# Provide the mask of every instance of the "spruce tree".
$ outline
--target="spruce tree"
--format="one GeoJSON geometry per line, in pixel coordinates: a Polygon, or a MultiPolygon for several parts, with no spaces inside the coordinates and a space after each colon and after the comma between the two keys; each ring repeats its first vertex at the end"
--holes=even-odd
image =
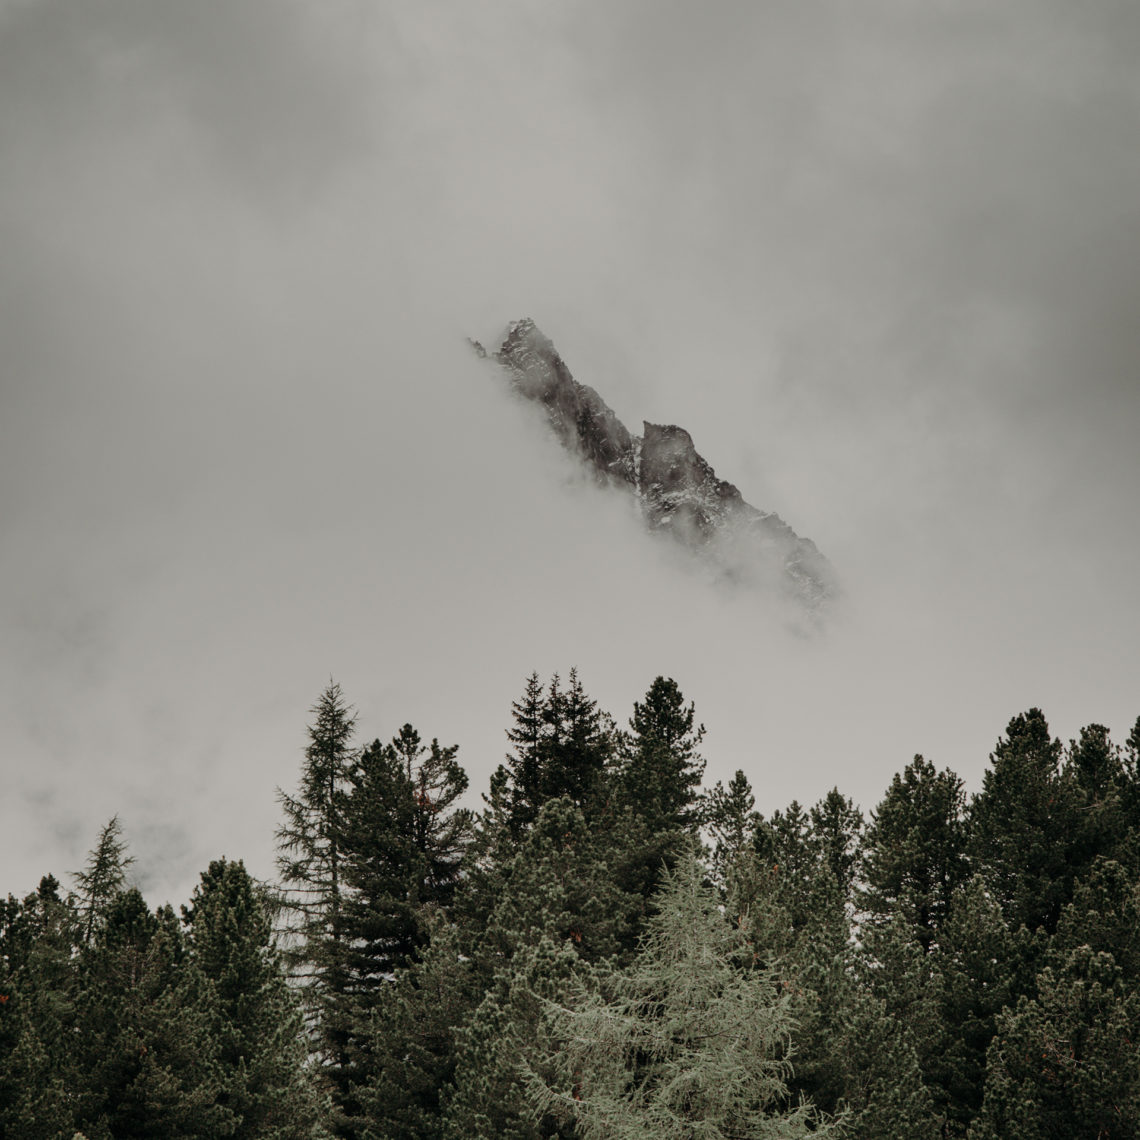
{"type": "Polygon", "coordinates": [[[431,913],[452,902],[471,825],[470,812],[454,805],[467,786],[467,778],[456,759],[457,747],[441,747],[435,738],[427,747],[414,727],[407,723],[387,746],[377,740],[363,750],[349,771],[347,792],[341,800],[339,834],[344,889],[339,927],[343,945],[343,990],[325,1006],[326,1031],[334,1033],[343,1061],[333,1074],[347,1132],[357,1126],[346,1123],[364,1111],[353,1087],[370,1083],[375,1063],[370,1055],[374,1013],[398,970],[410,966],[428,943],[431,913]]]}
{"type": "Polygon", "coordinates": [[[651,832],[692,830],[698,822],[697,794],[706,763],[698,750],[705,733],[704,726],[696,723],[694,703],[687,704],[675,680],[658,675],[647,691],[643,702],[636,702],[625,742],[621,781],[626,800],[646,821],[651,832]]]}
{"type": "Polygon", "coordinates": [[[528,676],[522,698],[511,705],[514,724],[506,733],[514,748],[495,779],[500,787],[499,804],[509,836],[517,843],[534,821],[545,802],[566,795],[578,806],[592,813],[598,808],[604,776],[613,756],[614,734],[611,720],[586,693],[575,669],[571,669],[567,689],[555,673],[544,692],[536,673],[528,676]]]}
{"type": "Polygon", "coordinates": [[[285,819],[278,829],[278,871],[282,886],[279,902],[286,921],[282,954],[291,976],[301,985],[310,1037],[321,1060],[322,1071],[333,1084],[343,1090],[349,1065],[349,1036],[345,1012],[350,946],[344,928],[345,888],[342,863],[343,803],[355,754],[352,744],[355,720],[337,684],[330,681],[315,706],[296,797],[277,790],[285,819]]]}

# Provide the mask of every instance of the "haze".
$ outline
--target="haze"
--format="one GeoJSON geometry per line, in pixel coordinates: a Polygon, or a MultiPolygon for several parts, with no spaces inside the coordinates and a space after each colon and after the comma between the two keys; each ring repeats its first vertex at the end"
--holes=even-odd
{"type": "Polygon", "coordinates": [[[503,733],[526,674],[578,669],[587,690],[622,723],[657,673],[674,676],[706,724],[710,783],[744,767],[765,812],[839,788],[869,809],[916,751],[979,786],[989,750],[1011,716],[1037,704],[1065,740],[1097,721],[1122,739],[1140,711],[1137,491],[1140,487],[1140,8],[1126,1],[725,3],[444,3],[0,0],[0,724],[5,790],[0,806],[0,889],[19,894],[78,867],[105,819],[119,812],[150,901],[184,901],[208,860],[225,854],[271,875],[276,786],[295,786],[310,707],[332,675],[358,709],[361,739],[392,736],[405,721],[460,748],[476,800],[507,746],[503,733]],[[722,478],[814,540],[835,565],[846,595],[824,631],[805,637],[769,599],[723,593],[647,540],[623,505],[589,486],[464,342],[533,316],[571,366],[636,431],[642,419],[684,425],[722,478]]]}

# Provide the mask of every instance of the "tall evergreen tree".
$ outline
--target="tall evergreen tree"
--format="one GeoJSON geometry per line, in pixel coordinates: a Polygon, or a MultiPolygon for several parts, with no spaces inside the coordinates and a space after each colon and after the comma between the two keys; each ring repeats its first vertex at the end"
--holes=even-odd
{"type": "Polygon", "coordinates": [[[19,901],[10,896],[0,907],[0,1137],[4,1140],[50,1140],[59,1134],[70,1135],[74,1128],[77,1089],[81,1081],[75,1054],[75,1008],[78,995],[77,950],[83,939],[83,925],[73,896],[61,899],[58,881],[51,875],[43,877],[36,892],[19,901]]]}
{"type": "Polygon", "coordinates": [[[946,1122],[946,1136],[963,1138],[981,1106],[984,1095],[987,1051],[997,1029],[997,1017],[1006,1006],[1016,1004],[1017,996],[1034,985],[1031,956],[1027,957],[1028,931],[1009,932],[999,904],[987,891],[981,879],[975,876],[956,891],[949,918],[940,931],[934,964],[938,978],[939,1020],[943,1032],[929,1063],[931,1084],[946,1122]]]}
{"type": "Polygon", "coordinates": [[[221,1070],[218,1103],[237,1117],[233,1140],[308,1140],[318,1134],[318,1104],[309,1078],[301,1014],[296,995],[289,989],[274,945],[266,900],[242,864],[219,859],[210,864],[183,913],[191,961],[207,982],[206,999],[211,1028],[221,1070]]]}
{"type": "Polygon", "coordinates": [[[333,1075],[345,1121],[341,1131],[352,1132],[348,1119],[360,1117],[363,1109],[354,1087],[371,1082],[375,1062],[371,1055],[375,1012],[396,971],[409,966],[428,943],[431,912],[452,902],[471,825],[470,812],[454,805],[467,786],[467,777],[456,760],[457,746],[423,745],[419,733],[407,723],[388,745],[377,740],[363,750],[349,772],[349,787],[340,809],[340,846],[344,889],[339,929],[343,940],[343,990],[324,1011],[327,1027],[335,1032],[344,1060],[333,1075]]]}
{"type": "Polygon", "coordinates": [[[696,723],[694,703],[687,704],[675,680],[658,675],[646,692],[644,701],[635,703],[625,744],[621,781],[626,800],[645,819],[651,832],[690,830],[698,823],[697,794],[706,763],[698,751],[705,732],[704,726],[696,723]]]}
{"type": "Polygon", "coordinates": [[[522,698],[511,705],[514,724],[506,733],[514,748],[496,779],[501,789],[499,807],[510,835],[516,843],[536,819],[544,803],[565,794],[578,806],[591,811],[602,790],[602,779],[615,749],[611,719],[588,697],[575,669],[571,669],[566,689],[556,673],[544,692],[536,673],[528,676],[522,698]]]}
{"type": "Polygon", "coordinates": [[[859,866],[859,850],[864,824],[863,814],[850,798],[843,796],[835,786],[827,795],[810,809],[811,842],[829,869],[845,901],[851,898],[859,866]]]}
{"type": "Polygon", "coordinates": [[[121,837],[122,831],[117,815],[111,818],[101,831],[95,848],[89,855],[84,869],[74,873],[80,899],[80,910],[83,917],[84,941],[90,945],[99,926],[104,912],[125,885],[127,869],[135,862],[133,856],[126,855],[127,846],[121,837]]]}
{"type": "Polygon", "coordinates": [[[1007,1008],[998,1018],[998,1035],[989,1049],[984,1103],[970,1135],[974,1140],[1005,1140],[1010,1137],[1044,1140],[1054,1137],[1095,1137],[1099,1140],[1131,1140],[1140,1134],[1140,1053],[1135,1044],[1140,1034],[1140,994],[1126,985],[1111,953],[1083,946],[1073,949],[1058,966],[1045,969],[1038,978],[1038,997],[1021,996],[1015,1008],[1007,1008]]]}
{"type": "Polygon", "coordinates": [[[1128,858],[1130,821],[1126,803],[1126,777],[1122,750],[1111,741],[1108,729],[1104,725],[1092,724],[1081,729],[1079,740],[1071,741],[1063,768],[1063,777],[1072,782],[1078,827],[1072,839],[1071,860],[1075,876],[1079,876],[1098,858],[1128,858]]]}
{"type": "Polygon", "coordinates": [[[737,770],[727,788],[719,781],[704,798],[702,817],[713,844],[711,873],[722,890],[726,889],[731,871],[744,852],[751,847],[760,818],[755,809],[755,798],[750,783],[742,770],[737,770]]]}
{"type": "Polygon", "coordinates": [[[1071,896],[1074,871],[1071,857],[1074,836],[1079,832],[1079,800],[1074,783],[1060,772],[1061,742],[1051,737],[1046,720],[1040,709],[1034,708],[1012,719],[991,756],[991,767],[984,773],[982,791],[972,799],[970,810],[971,830],[970,854],[973,865],[1000,904],[1012,930],[1023,924],[1031,931],[1040,928],[1052,934],[1063,907],[1071,896]]]}
{"type": "Polygon", "coordinates": [[[75,1125],[91,1140],[127,1137],[137,1140],[168,1140],[231,1136],[239,1119],[223,1102],[224,1082],[217,1041],[212,1032],[209,985],[188,960],[178,921],[170,907],[151,913],[140,893],[135,888],[119,895],[108,910],[95,944],[86,950],[82,963],[82,991],[75,1039],[80,1077],[75,1125]]]}
{"type": "Polygon", "coordinates": [[[282,954],[291,976],[301,984],[311,1041],[319,1055],[324,1076],[343,1091],[349,1069],[349,1032],[346,1022],[346,994],[349,987],[348,961],[351,948],[344,929],[345,888],[342,863],[343,805],[355,752],[351,744],[356,720],[336,683],[331,681],[316,703],[296,797],[277,790],[285,819],[277,830],[279,875],[282,886],[280,905],[287,919],[282,954]]]}
{"type": "Polygon", "coordinates": [[[864,838],[862,860],[866,885],[860,900],[874,922],[889,923],[896,914],[902,916],[912,931],[912,936],[925,952],[930,950],[948,914],[954,890],[968,877],[964,815],[965,801],[961,779],[948,769],[939,772],[919,754],[902,774],[896,774],[887,793],[875,811],[864,838]]]}

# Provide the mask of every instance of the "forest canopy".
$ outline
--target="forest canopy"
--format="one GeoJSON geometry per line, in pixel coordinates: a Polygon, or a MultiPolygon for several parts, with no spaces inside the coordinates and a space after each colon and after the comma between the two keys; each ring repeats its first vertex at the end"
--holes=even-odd
{"type": "Polygon", "coordinates": [[[747,773],[705,787],[704,729],[675,679],[657,676],[623,725],[597,706],[574,669],[566,677],[529,675],[509,711],[508,752],[473,811],[458,749],[405,724],[388,739],[360,739],[357,714],[334,682],[311,708],[297,781],[281,791],[276,878],[258,882],[238,859],[212,861],[185,905],[151,907],[133,882],[128,830],[116,816],[103,826],[69,886],[47,873],[34,893],[0,903],[0,1140],[120,1140],[155,1137],[393,1140],[682,1137],[736,1140],[814,1135],[869,1140],[1078,1136],[1130,1140],[1140,1133],[1140,809],[1140,718],[1122,743],[1094,723],[1065,745],[1036,708],[1014,715],[996,741],[980,788],[970,795],[956,774],[915,755],[868,813],[835,788],[762,814],[747,773]]]}

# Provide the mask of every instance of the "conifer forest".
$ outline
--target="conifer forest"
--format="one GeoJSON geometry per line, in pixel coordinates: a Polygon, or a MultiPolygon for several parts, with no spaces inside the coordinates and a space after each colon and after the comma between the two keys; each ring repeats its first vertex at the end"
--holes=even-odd
{"type": "Polygon", "coordinates": [[[311,708],[299,772],[278,794],[277,869],[272,882],[254,879],[239,859],[212,861],[181,908],[151,906],[134,885],[129,829],[115,817],[98,830],[83,868],[47,875],[27,898],[7,897],[0,912],[0,1136],[5,1140],[129,1140],[188,1138],[399,1140],[836,1137],[851,1140],[1132,1140],[1140,1134],[1140,718],[1123,742],[1093,723],[1067,744],[1053,737],[1041,709],[1018,712],[998,734],[981,786],[970,794],[957,774],[916,756],[866,812],[837,787],[762,815],[748,774],[704,785],[703,726],[675,680],[658,676],[621,721],[599,708],[574,670],[567,677],[530,675],[509,712],[508,755],[480,796],[471,794],[458,750],[406,724],[387,740],[364,738],[348,696],[332,681],[311,708]]]}

